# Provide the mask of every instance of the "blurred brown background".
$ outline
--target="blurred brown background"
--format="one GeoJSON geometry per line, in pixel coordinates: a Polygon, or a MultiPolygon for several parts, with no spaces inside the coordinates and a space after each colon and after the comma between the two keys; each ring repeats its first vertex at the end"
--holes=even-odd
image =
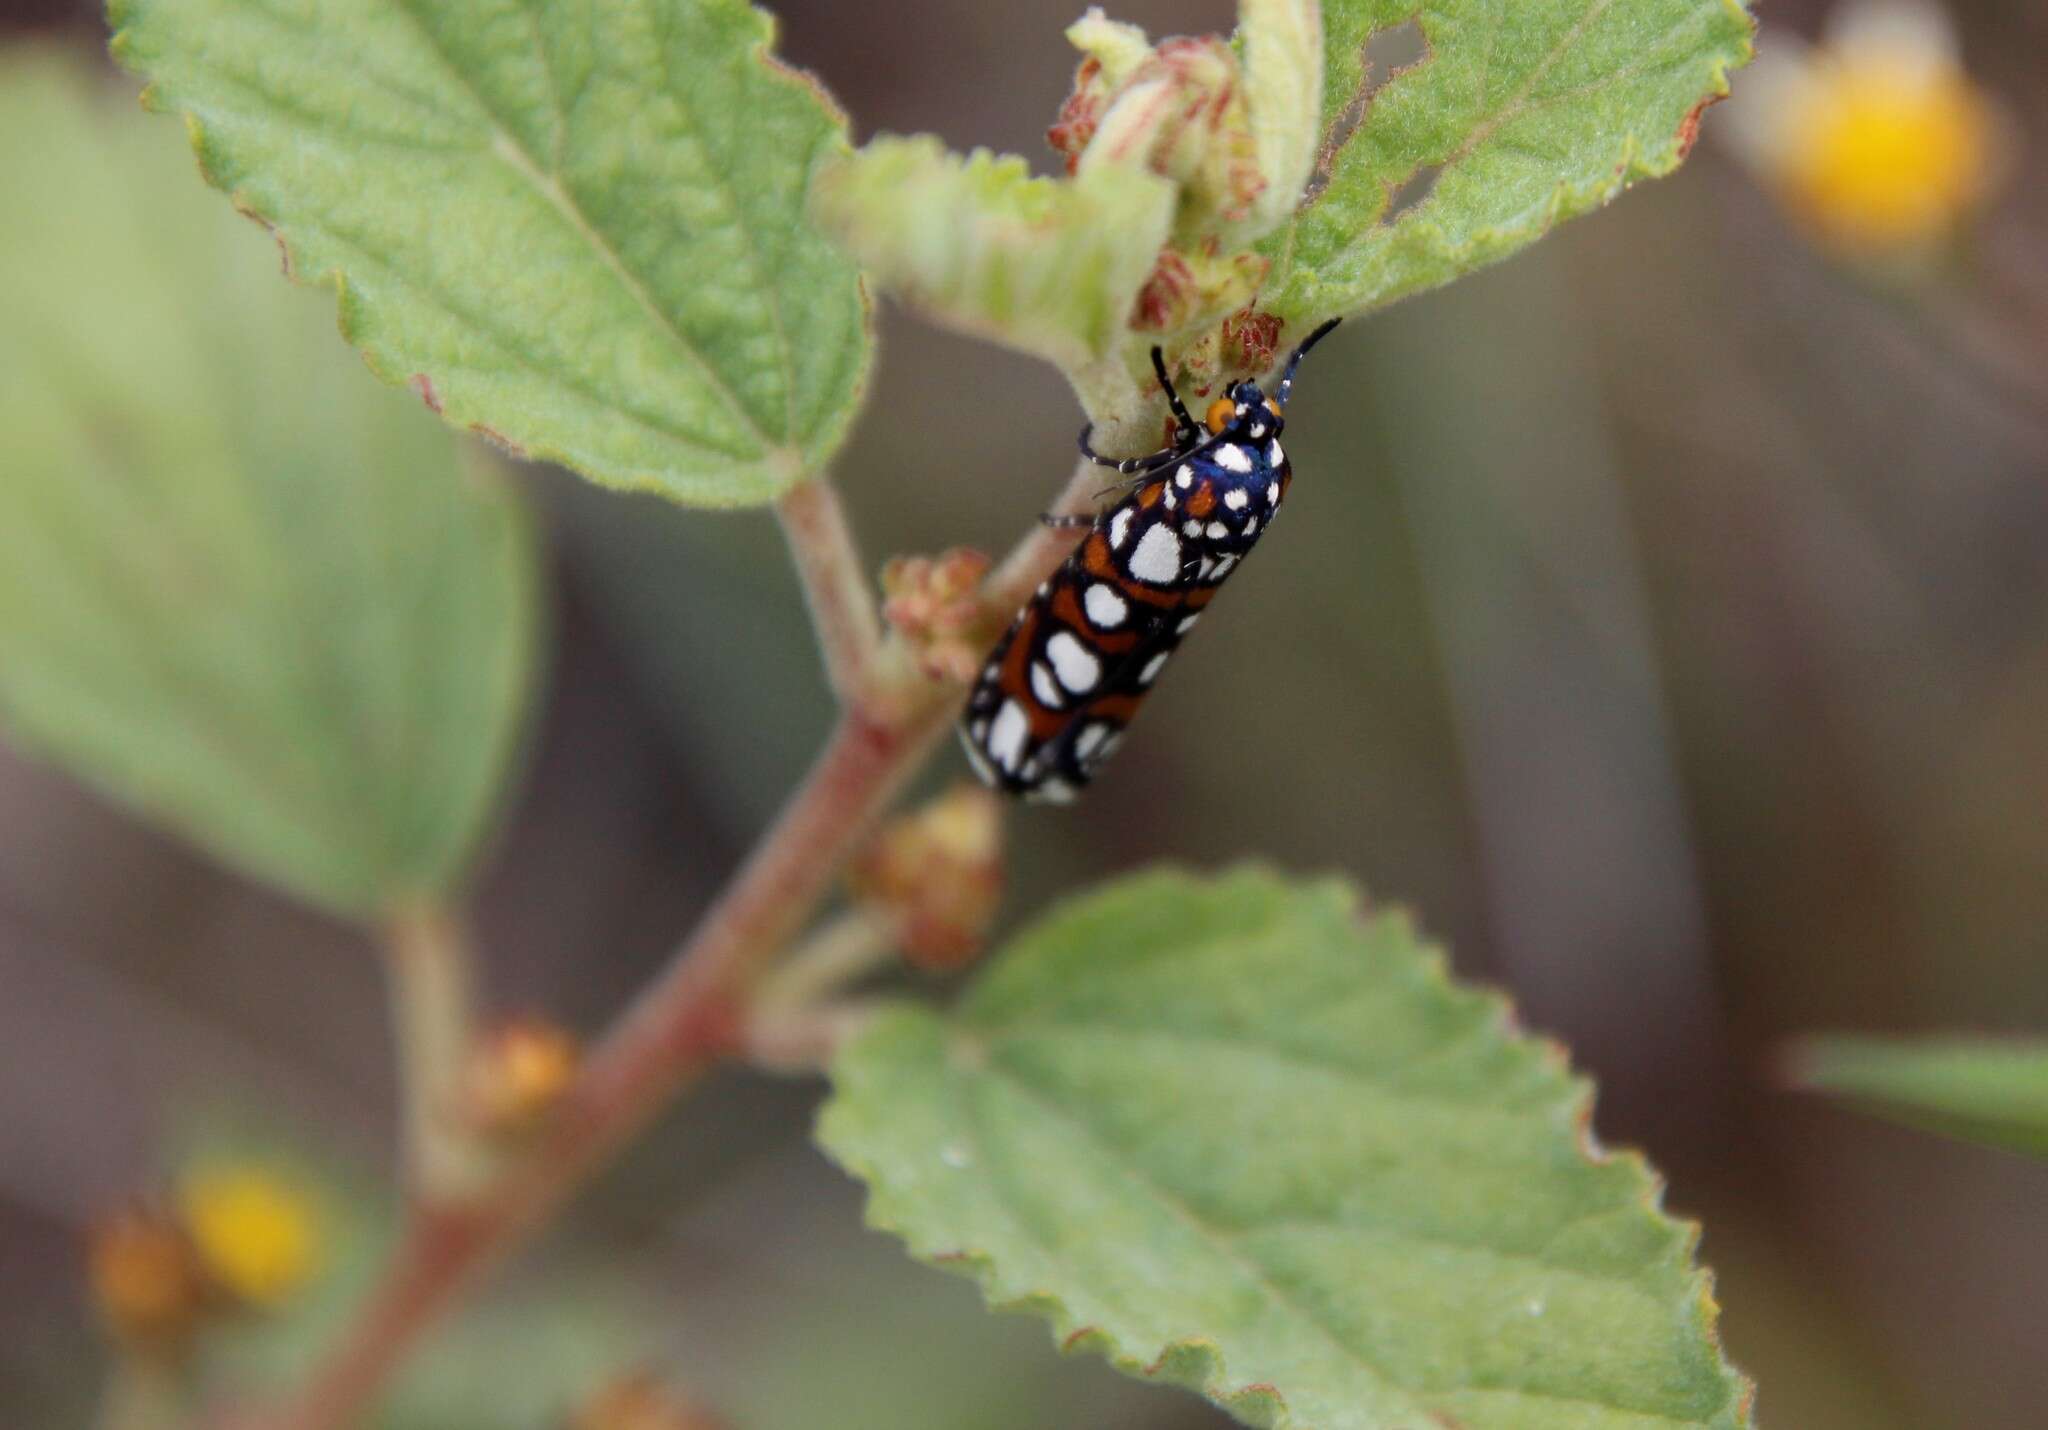
{"type": "MultiPolygon", "coordinates": [[[[1075,811],[1019,814],[1011,918],[1095,877],[1160,859],[1339,870],[1419,912],[1467,975],[1501,984],[1600,1081],[1603,1138],[1642,1145],[1671,1179],[1670,1206],[1703,1222],[1733,1356],[1761,1381],[1764,1424],[1796,1430],[2048,1426],[2048,1168],[1881,1126],[1771,1088],[1774,1045],[1812,1028],[2048,1030],[2048,182],[2048,22],[2037,5],[1981,3],[1958,11],[1967,59],[2018,120],[2022,174],[1987,221],[1974,274],[1926,302],[1885,299],[1823,264],[1707,136],[1689,166],[1499,268],[1345,329],[1303,375],[1291,426],[1296,511],[1184,657],[1093,797],[1075,811]]],[[[81,1224],[148,1178],[165,1130],[192,1099],[259,1101],[373,1162],[385,1158],[393,1097],[378,965],[355,937],[222,872],[43,768],[0,756],[0,1425],[80,1424],[100,1365],[78,1281],[81,1224]]],[[[828,715],[797,594],[768,517],[686,515],[536,468],[524,474],[555,539],[555,673],[523,790],[477,894],[492,1000],[595,1028],[661,960],[799,772],[828,715]]],[[[859,1194],[805,1142],[818,1088],[732,1075],[667,1119],[555,1240],[635,1263],[662,1305],[667,1364],[747,1426],[1216,1426],[1199,1402],[1057,1356],[1041,1324],[980,1316],[967,1283],[920,1269],[859,1225],[859,1194]]],[[[877,388],[840,470],[869,557],[1011,540],[1066,474],[1077,409],[1051,370],[884,311],[877,388]]],[[[847,5],[783,0],[786,50],[836,91],[861,133],[918,130],[1045,158],[1040,134],[1067,88],[1072,3],[847,5]]],[[[1115,12],[1160,33],[1228,28],[1225,1],[1123,0],[1115,12]]],[[[0,41],[31,29],[102,43],[87,6],[0,2],[0,41]]],[[[1814,31],[1820,6],[1772,4],[1764,31],[1814,31]]]]}

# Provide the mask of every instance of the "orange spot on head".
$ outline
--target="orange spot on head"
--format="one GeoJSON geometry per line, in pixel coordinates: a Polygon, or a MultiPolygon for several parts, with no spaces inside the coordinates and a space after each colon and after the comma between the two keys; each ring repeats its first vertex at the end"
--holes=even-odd
{"type": "Polygon", "coordinates": [[[1229,397],[1219,397],[1210,404],[1204,421],[1212,434],[1220,434],[1229,423],[1235,414],[1235,404],[1229,397]]]}

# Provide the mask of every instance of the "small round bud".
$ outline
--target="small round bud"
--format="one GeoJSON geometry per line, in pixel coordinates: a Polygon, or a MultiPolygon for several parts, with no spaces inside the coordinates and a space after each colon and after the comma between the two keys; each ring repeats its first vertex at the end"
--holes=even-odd
{"type": "Polygon", "coordinates": [[[138,1203],[90,1227],[87,1243],[87,1270],[92,1299],[100,1318],[119,1340],[137,1349],[172,1353],[183,1347],[218,1298],[189,1233],[165,1207],[138,1203]]]}
{"type": "Polygon", "coordinates": [[[980,951],[1000,900],[1003,883],[1002,809],[998,797],[983,787],[962,782],[933,802],[886,824],[848,874],[855,897],[879,908],[894,923],[907,961],[936,971],[964,966],[980,951]]]}
{"type": "Polygon", "coordinates": [[[500,1140],[521,1140],[541,1128],[558,1105],[581,1065],[581,1047],[570,1032],[541,1018],[523,1017],[506,1021],[477,1039],[464,1075],[463,1110],[470,1125],[485,1137],[500,1140]]]}

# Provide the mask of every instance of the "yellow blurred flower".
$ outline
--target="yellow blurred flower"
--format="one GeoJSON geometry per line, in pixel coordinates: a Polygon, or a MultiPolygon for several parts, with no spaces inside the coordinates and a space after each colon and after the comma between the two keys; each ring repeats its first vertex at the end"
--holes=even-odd
{"type": "Polygon", "coordinates": [[[160,1207],[138,1204],[92,1226],[87,1239],[88,1278],[95,1307],[106,1325],[126,1343],[158,1350],[174,1350],[185,1342],[209,1306],[209,1279],[186,1229],[160,1207]]]}
{"type": "Polygon", "coordinates": [[[281,1305],[313,1276],[321,1259],[323,1226],[316,1205],[301,1185],[267,1165],[235,1162],[203,1165],[186,1174],[179,1187],[179,1208],[200,1259],[215,1281],[242,1302],[263,1309],[281,1305]]]}
{"type": "Polygon", "coordinates": [[[1836,11],[1820,44],[1809,48],[1786,36],[1770,36],[1745,84],[1739,85],[1725,132],[1792,214],[1821,245],[1851,258],[1876,259],[1918,255],[1945,241],[1989,197],[2001,169],[2001,125],[1995,108],[1962,67],[1947,15],[1924,0],[1849,0],[1836,11]]]}

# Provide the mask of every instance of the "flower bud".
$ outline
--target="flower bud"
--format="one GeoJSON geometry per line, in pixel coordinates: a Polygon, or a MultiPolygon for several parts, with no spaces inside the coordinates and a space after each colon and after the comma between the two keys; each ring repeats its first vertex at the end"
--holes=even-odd
{"type": "Polygon", "coordinates": [[[162,1353],[180,1350],[218,1299],[190,1234],[166,1208],[139,1202],[92,1226],[87,1237],[87,1270],[92,1299],[99,1316],[120,1341],[136,1348],[162,1353]]]}
{"type": "Polygon", "coordinates": [[[581,1047],[570,1032],[543,1019],[526,1017],[506,1020],[477,1039],[464,1072],[461,1109],[466,1122],[485,1138],[500,1141],[523,1140],[545,1125],[577,1073],[581,1059],[581,1047]]]}
{"type": "Polygon", "coordinates": [[[886,563],[881,578],[884,618],[910,645],[921,671],[929,678],[962,683],[972,680],[994,636],[979,596],[980,585],[989,568],[989,557],[977,551],[957,547],[937,557],[896,557],[886,563]]]}
{"type": "Polygon", "coordinates": [[[907,961],[929,970],[947,970],[964,966],[980,951],[1000,900],[1003,882],[1001,807],[998,797],[982,786],[962,782],[932,802],[885,825],[848,873],[854,896],[880,909],[894,924],[907,961]]]}

